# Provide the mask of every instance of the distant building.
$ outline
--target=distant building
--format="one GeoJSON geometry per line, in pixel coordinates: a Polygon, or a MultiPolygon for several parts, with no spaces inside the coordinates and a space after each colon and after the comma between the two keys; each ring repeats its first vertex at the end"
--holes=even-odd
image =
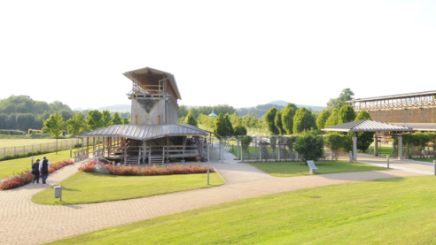
{"type": "Polygon", "coordinates": [[[211,115],[210,113],[209,116],[210,117],[217,117],[217,115],[212,111],[211,115]]]}
{"type": "Polygon", "coordinates": [[[356,112],[363,110],[366,110],[371,116],[372,120],[389,123],[394,123],[398,125],[411,124],[436,124],[436,91],[429,91],[423,92],[402,94],[356,99],[351,100],[346,102],[353,106],[356,112]]]}

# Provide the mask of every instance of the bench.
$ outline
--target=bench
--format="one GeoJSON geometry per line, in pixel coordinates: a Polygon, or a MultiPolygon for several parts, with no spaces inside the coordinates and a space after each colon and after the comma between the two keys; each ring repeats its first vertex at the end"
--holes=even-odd
{"type": "Polygon", "coordinates": [[[315,174],[315,170],[318,169],[315,164],[313,160],[308,160],[307,163],[310,169],[310,173],[313,174],[315,174]]]}

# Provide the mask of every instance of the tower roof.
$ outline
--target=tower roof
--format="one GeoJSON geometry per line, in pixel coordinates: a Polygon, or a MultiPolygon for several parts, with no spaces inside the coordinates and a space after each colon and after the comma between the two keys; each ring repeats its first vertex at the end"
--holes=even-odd
{"type": "Polygon", "coordinates": [[[209,116],[210,117],[217,117],[217,115],[212,111],[211,115],[210,113],[209,116]]]}
{"type": "Polygon", "coordinates": [[[155,75],[156,76],[161,76],[162,79],[168,78],[171,87],[175,94],[177,98],[177,99],[181,100],[181,96],[179,91],[177,85],[175,78],[173,74],[148,67],[147,67],[139,69],[130,71],[123,73],[123,75],[124,75],[132,81],[140,79],[141,76],[151,76],[155,75]]]}

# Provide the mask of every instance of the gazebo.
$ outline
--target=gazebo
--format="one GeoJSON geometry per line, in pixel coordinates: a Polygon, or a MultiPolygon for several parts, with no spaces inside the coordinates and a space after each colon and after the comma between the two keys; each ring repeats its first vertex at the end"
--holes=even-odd
{"type": "Polygon", "coordinates": [[[217,116],[212,109],[212,113],[207,116],[212,117],[217,117],[217,116]]]}
{"type": "MultiPolygon", "coordinates": [[[[322,129],[322,131],[326,131],[349,132],[353,132],[354,134],[352,140],[353,140],[352,155],[353,160],[356,161],[357,159],[357,139],[356,132],[378,132],[382,131],[397,132],[398,134],[398,159],[402,159],[402,139],[401,132],[413,131],[413,128],[397,125],[375,121],[364,119],[365,120],[360,120],[338,125],[333,126],[322,129]]],[[[375,148],[379,147],[378,146],[378,142],[376,139],[375,144],[375,148]]]]}

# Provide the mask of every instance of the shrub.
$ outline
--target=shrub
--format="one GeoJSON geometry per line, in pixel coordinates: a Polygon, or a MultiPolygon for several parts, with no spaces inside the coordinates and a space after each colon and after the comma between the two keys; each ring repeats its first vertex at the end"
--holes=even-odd
{"type": "Polygon", "coordinates": [[[247,135],[247,131],[246,127],[242,126],[239,122],[234,126],[234,134],[237,136],[243,135],[247,135]]]}
{"type": "Polygon", "coordinates": [[[28,169],[25,171],[20,173],[16,175],[10,177],[0,183],[0,190],[6,190],[15,188],[23,186],[33,181],[33,176],[28,169]]]}
{"type": "Polygon", "coordinates": [[[298,137],[296,143],[297,143],[294,148],[297,152],[301,154],[303,162],[304,161],[305,162],[308,160],[313,160],[315,161],[322,157],[323,157],[324,151],[323,149],[324,145],[324,139],[319,135],[317,131],[313,130],[309,130],[311,131],[304,131],[301,136],[298,137]]]}
{"type": "MultiPolygon", "coordinates": [[[[108,169],[111,175],[134,176],[164,175],[183,174],[203,173],[207,173],[207,167],[204,167],[200,164],[191,164],[187,166],[178,164],[174,164],[169,166],[159,166],[155,165],[143,167],[134,166],[128,165],[116,166],[103,164],[102,162],[91,161],[79,167],[79,171],[90,172],[95,171],[95,164],[101,164],[108,169]]],[[[214,168],[210,168],[209,171],[214,172],[214,168]]]]}
{"type": "Polygon", "coordinates": [[[344,142],[345,144],[344,137],[337,133],[330,133],[326,135],[326,146],[330,148],[333,154],[333,158],[336,160],[338,160],[340,154],[343,150],[344,142]]]}
{"type": "Polygon", "coordinates": [[[249,152],[249,146],[253,139],[251,136],[242,136],[241,139],[241,145],[243,150],[248,154],[249,152]]]}
{"type": "MultiPolygon", "coordinates": [[[[5,190],[20,187],[32,182],[34,176],[33,176],[29,170],[20,173],[16,175],[10,177],[0,183],[0,190],[5,190]]],[[[75,163],[71,160],[64,160],[62,161],[50,164],[48,168],[50,174],[57,170],[65,166],[70,165],[75,163]]]]}
{"type": "Polygon", "coordinates": [[[51,173],[59,169],[64,167],[65,166],[74,164],[74,161],[68,159],[66,160],[62,160],[62,161],[50,164],[48,168],[49,172],[50,173],[51,173]]]}

